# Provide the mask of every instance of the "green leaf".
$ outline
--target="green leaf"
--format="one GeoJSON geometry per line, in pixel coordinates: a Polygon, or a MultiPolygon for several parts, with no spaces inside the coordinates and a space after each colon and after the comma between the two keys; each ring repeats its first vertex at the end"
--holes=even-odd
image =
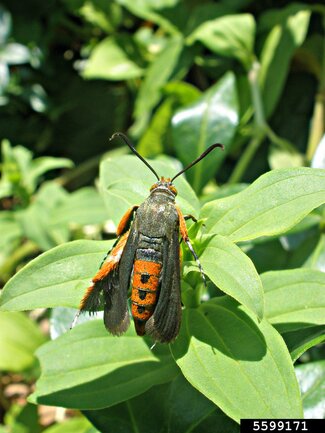
{"type": "Polygon", "coordinates": [[[61,245],[46,252],[30,262],[8,281],[1,294],[0,301],[0,310],[5,311],[9,311],[30,310],[36,308],[48,308],[58,306],[78,307],[81,298],[91,279],[97,271],[100,264],[103,258],[112,245],[114,241],[90,241],[80,240],[61,245]]]}
{"type": "Polygon", "coordinates": [[[204,249],[200,258],[204,271],[215,285],[220,289],[244,305],[251,311],[261,318],[263,317],[264,301],[262,283],[252,262],[242,251],[239,247],[223,236],[214,236],[204,244],[204,249]]]}
{"type": "Polygon", "coordinates": [[[224,199],[209,202],[202,209],[200,218],[207,218],[206,225],[209,232],[227,236],[235,242],[253,239],[263,236],[277,235],[286,231],[299,222],[315,208],[325,203],[325,171],[320,169],[302,168],[291,168],[271,171],[263,175],[242,192],[224,199]]]}
{"type": "Polygon", "coordinates": [[[42,175],[51,170],[58,169],[66,168],[70,168],[74,165],[72,161],[66,158],[48,157],[40,157],[32,160],[27,174],[25,178],[25,183],[32,192],[36,189],[37,182],[42,175]]]}
{"type": "Polygon", "coordinates": [[[146,75],[142,83],[135,103],[134,114],[135,122],[133,126],[132,125],[133,134],[137,136],[143,132],[148,123],[151,111],[158,103],[161,97],[162,87],[172,76],[180,59],[183,48],[183,38],[176,36],[169,40],[162,52],[158,54],[156,58],[147,70],[146,75]]]}
{"type": "Polygon", "coordinates": [[[321,271],[325,272],[325,234],[321,234],[320,238],[316,247],[311,255],[305,263],[304,266],[309,268],[318,269],[321,271]]]}
{"type": "Polygon", "coordinates": [[[69,226],[78,225],[82,226],[92,224],[100,224],[106,221],[108,218],[107,212],[102,198],[94,187],[85,187],[67,196],[66,200],[60,205],[55,208],[51,213],[50,224],[55,227],[65,225],[69,226]]]}
{"type": "Polygon", "coordinates": [[[21,372],[32,367],[35,362],[34,353],[37,347],[44,343],[45,338],[41,333],[39,329],[32,320],[22,313],[10,313],[0,312],[0,345],[1,349],[0,366],[0,370],[15,372],[21,372]]]}
{"type": "Polygon", "coordinates": [[[37,352],[42,368],[42,374],[37,383],[36,392],[33,397],[36,403],[82,409],[98,409],[111,406],[131,398],[144,392],[155,385],[170,381],[178,374],[178,370],[170,354],[167,346],[161,346],[152,351],[143,339],[136,336],[132,327],[124,336],[117,338],[108,334],[101,321],[95,320],[78,326],[69,332],[43,346],[37,352]]]}
{"type": "Polygon", "coordinates": [[[291,59],[295,51],[303,42],[306,36],[308,28],[310,16],[310,12],[305,4],[293,4],[277,12],[272,28],[264,44],[261,54],[261,67],[259,75],[260,83],[262,90],[262,96],[265,112],[268,118],[272,114],[282,93],[288,73],[291,59]]]}
{"type": "Polygon", "coordinates": [[[325,361],[319,361],[297,366],[295,370],[301,390],[304,410],[304,417],[308,419],[312,418],[321,419],[325,418],[325,396],[324,392],[325,382],[325,361]]]}
{"type": "Polygon", "coordinates": [[[26,208],[16,213],[16,220],[20,223],[22,231],[27,238],[33,241],[43,250],[49,249],[55,246],[59,243],[66,242],[68,239],[69,234],[67,227],[59,226],[54,233],[50,224],[51,218],[56,209],[69,197],[68,193],[59,185],[55,182],[48,182],[42,184],[34,201],[26,208]]]}
{"type": "Polygon", "coordinates": [[[194,86],[185,82],[179,82],[175,81],[165,85],[163,90],[167,97],[163,103],[158,108],[154,114],[150,123],[139,143],[137,149],[142,156],[147,157],[155,156],[161,154],[169,148],[169,129],[172,116],[174,113],[177,106],[190,104],[200,97],[201,92],[194,86]]]}
{"type": "Polygon", "coordinates": [[[292,330],[314,325],[325,325],[325,294],[324,290],[325,284],[325,273],[316,270],[306,269],[293,269],[291,270],[277,271],[264,273],[261,277],[265,293],[265,314],[271,323],[283,330],[292,330]]]}
{"type": "Polygon", "coordinates": [[[126,433],[134,433],[135,426],[142,433],[157,433],[168,432],[187,433],[191,432],[196,433],[234,433],[239,431],[239,426],[231,420],[217,407],[189,384],[182,375],[178,375],[174,380],[167,384],[156,386],[141,395],[113,407],[97,411],[89,411],[83,412],[99,430],[108,433],[119,431],[126,433]]]}
{"type": "Polygon", "coordinates": [[[1,254],[4,248],[8,245],[15,242],[15,240],[20,238],[22,235],[21,229],[15,218],[15,213],[8,211],[0,211],[0,230],[1,234],[0,241],[0,264],[1,262],[1,254]]]}
{"type": "Polygon", "coordinates": [[[253,60],[254,56],[255,22],[254,17],[250,14],[239,14],[237,15],[228,15],[208,21],[202,24],[188,37],[187,41],[190,45],[196,41],[200,41],[213,52],[226,57],[233,57],[240,61],[248,70],[253,60]]]}
{"type": "Polygon", "coordinates": [[[12,24],[11,15],[2,5],[0,8],[0,43],[3,44],[6,40],[10,33],[12,24]]]}
{"type": "Polygon", "coordinates": [[[307,328],[299,329],[295,331],[290,331],[282,333],[282,337],[283,337],[288,348],[290,352],[292,360],[295,362],[299,357],[309,349],[325,341],[325,326],[313,326],[307,328]]]}
{"type": "Polygon", "coordinates": [[[89,58],[82,74],[84,78],[91,79],[124,80],[128,80],[142,76],[144,70],[136,63],[137,55],[136,47],[130,36],[121,34],[123,35],[111,36],[106,38],[96,45],[89,58]]]}
{"type": "Polygon", "coordinates": [[[175,34],[179,33],[178,27],[182,27],[182,24],[185,19],[185,11],[182,3],[178,0],[115,0],[119,5],[123,6],[127,9],[134,15],[150,22],[156,23],[169,33],[175,34]]]}
{"type": "MultiPolygon", "coordinates": [[[[139,159],[134,156],[123,156],[118,158],[107,159],[102,162],[100,168],[100,187],[107,209],[108,216],[117,225],[125,212],[133,205],[140,205],[149,195],[150,186],[156,181],[153,175],[144,165],[139,159]]],[[[175,183],[178,193],[176,200],[184,214],[192,214],[197,215],[199,208],[199,202],[190,186],[183,177],[179,177],[175,183]]],[[[150,163],[157,173],[166,177],[171,177],[180,169],[179,165],[175,166],[175,161],[165,160],[167,161],[150,161],[150,163]]]]}
{"type": "Polygon", "coordinates": [[[43,429],[43,433],[101,433],[94,428],[86,418],[82,417],[74,417],[76,418],[69,419],[63,422],[54,425],[44,430],[43,429]]]}
{"type": "Polygon", "coordinates": [[[251,315],[229,298],[203,304],[199,309],[185,311],[180,335],[176,341],[171,347],[173,355],[187,380],[203,394],[217,405],[229,416],[238,422],[242,418],[300,418],[302,414],[299,390],[294,373],[290,356],[282,339],[275,329],[265,320],[259,323],[251,315]]]}
{"type": "Polygon", "coordinates": [[[173,142],[178,156],[184,165],[188,164],[196,158],[212,144],[217,142],[222,143],[225,147],[225,151],[215,150],[199,163],[190,170],[186,174],[191,184],[196,192],[200,192],[203,187],[215,174],[217,169],[228,152],[238,123],[238,110],[234,74],[228,73],[215,85],[210,88],[195,103],[181,109],[173,116],[172,125],[173,142]]]}

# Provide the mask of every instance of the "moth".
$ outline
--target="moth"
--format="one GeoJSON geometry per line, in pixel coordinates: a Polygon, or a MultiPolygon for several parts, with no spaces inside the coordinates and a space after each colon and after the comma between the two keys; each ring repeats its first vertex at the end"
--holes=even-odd
{"type": "Polygon", "coordinates": [[[172,342],[178,335],[181,322],[181,309],[180,241],[184,241],[193,255],[204,279],[202,267],[189,239],[185,220],[189,218],[196,222],[197,220],[191,215],[184,215],[175,200],[177,191],[173,183],[176,178],[207,156],[215,147],[224,148],[218,143],[212,145],[196,159],[172,178],[160,177],[147,161],[138,153],[126,135],[118,131],[110,138],[121,137],[133,152],[151,171],[158,180],[151,186],[149,196],[140,206],[135,205],[126,212],[117,227],[117,239],[112,249],[108,253],[82,299],[74,323],[81,312],[93,313],[104,308],[104,325],[112,335],[122,335],[130,326],[130,317],[128,305],[128,290],[131,285],[131,312],[137,334],[141,336],[146,334],[151,336],[155,342],[166,343],[172,342]]]}

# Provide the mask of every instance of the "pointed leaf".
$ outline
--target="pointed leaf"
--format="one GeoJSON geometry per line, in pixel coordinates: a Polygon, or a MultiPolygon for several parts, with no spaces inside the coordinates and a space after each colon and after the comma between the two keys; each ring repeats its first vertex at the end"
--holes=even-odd
{"type": "Polygon", "coordinates": [[[187,380],[202,393],[216,404],[229,416],[238,422],[242,418],[300,418],[302,414],[300,395],[290,356],[282,339],[275,329],[265,320],[259,323],[246,311],[229,298],[203,304],[198,310],[185,310],[181,332],[175,343],[171,346],[173,355],[187,380]]]}
{"type": "Polygon", "coordinates": [[[325,170],[306,168],[290,168],[286,169],[274,170],[263,175],[241,193],[223,199],[210,202],[203,207],[200,218],[207,218],[206,223],[207,229],[212,233],[216,233],[228,236],[235,242],[253,239],[263,236],[277,235],[286,231],[298,223],[315,208],[325,203],[325,170]]]}
{"type": "Polygon", "coordinates": [[[136,62],[136,49],[133,40],[127,35],[120,35],[116,36],[111,36],[106,38],[97,44],[87,62],[84,70],[82,74],[84,78],[91,79],[123,80],[127,80],[139,77],[143,74],[143,70],[136,62]]]}
{"type": "Polygon", "coordinates": [[[30,310],[36,308],[48,308],[58,306],[68,306],[77,308],[84,292],[89,285],[90,280],[97,271],[100,264],[103,258],[112,245],[114,241],[90,241],[80,240],[61,245],[39,256],[30,262],[8,281],[1,294],[0,301],[0,310],[7,311],[30,310]]]}
{"type": "Polygon", "coordinates": [[[215,285],[220,289],[238,301],[261,318],[263,317],[264,301],[262,284],[258,274],[252,262],[243,252],[240,248],[225,237],[221,236],[213,236],[209,242],[205,243],[203,252],[200,258],[204,271],[215,285]]]}
{"type": "Polygon", "coordinates": [[[239,14],[237,15],[228,15],[217,18],[213,20],[209,20],[200,25],[188,38],[188,43],[193,43],[198,40],[215,53],[228,57],[233,57],[237,59],[249,70],[254,54],[253,50],[255,37],[255,24],[254,17],[250,14],[239,14]]]}

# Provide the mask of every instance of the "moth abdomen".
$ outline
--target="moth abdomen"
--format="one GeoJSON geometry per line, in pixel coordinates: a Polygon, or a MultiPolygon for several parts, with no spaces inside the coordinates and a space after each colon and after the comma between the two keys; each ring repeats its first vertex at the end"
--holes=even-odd
{"type": "MultiPolygon", "coordinates": [[[[159,283],[162,267],[162,255],[160,251],[161,243],[150,241],[150,248],[139,248],[136,252],[133,273],[131,303],[131,312],[134,319],[136,331],[139,335],[143,335],[145,332],[145,323],[152,315],[158,300],[159,294],[159,283]]],[[[147,238],[144,243],[149,244],[147,238]]]]}

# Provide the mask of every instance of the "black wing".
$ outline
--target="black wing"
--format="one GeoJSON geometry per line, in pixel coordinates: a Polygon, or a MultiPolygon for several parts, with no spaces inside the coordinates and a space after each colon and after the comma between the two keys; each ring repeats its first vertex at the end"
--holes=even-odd
{"type": "Polygon", "coordinates": [[[111,276],[110,284],[105,286],[103,294],[104,294],[105,303],[104,312],[104,323],[109,332],[115,335],[119,335],[123,333],[128,329],[130,322],[127,300],[128,290],[132,271],[135,252],[137,246],[138,234],[134,222],[123,251],[119,265],[114,271],[111,276]]]}
{"type": "Polygon", "coordinates": [[[154,340],[163,343],[167,343],[173,341],[178,335],[181,322],[181,301],[180,276],[179,233],[178,228],[174,230],[171,240],[166,239],[164,244],[162,274],[160,292],[158,302],[153,314],[146,324],[145,329],[147,334],[152,336],[154,340]]]}

